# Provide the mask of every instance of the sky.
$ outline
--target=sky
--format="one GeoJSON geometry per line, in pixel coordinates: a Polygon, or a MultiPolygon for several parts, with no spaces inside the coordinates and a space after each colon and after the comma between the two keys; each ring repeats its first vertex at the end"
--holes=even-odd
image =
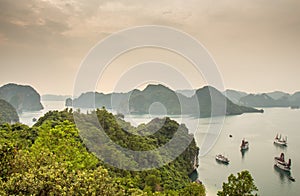
{"type": "MultiPolygon", "coordinates": [[[[222,78],[225,88],[255,93],[279,90],[291,93],[300,90],[300,0],[253,0],[249,1],[233,0],[151,0],[91,0],[87,1],[77,0],[0,0],[0,85],[13,82],[14,83],[31,85],[41,94],[72,94],[74,86],[81,64],[90,51],[97,43],[118,31],[138,26],[149,25],[162,25],[174,28],[187,33],[194,38],[204,46],[216,63],[222,78]]],[[[119,88],[122,76],[131,70],[135,65],[151,61],[162,61],[182,74],[193,88],[198,88],[206,85],[205,76],[196,73],[191,63],[176,54],[162,49],[152,48],[146,48],[130,51],[120,56],[111,63],[95,85],[97,91],[110,92],[119,88]]],[[[154,66],[146,63],[144,72],[133,72],[127,76],[135,77],[148,78],[144,83],[140,81],[131,87],[142,87],[150,81],[147,66],[154,66]],[[141,73],[136,76],[132,73],[141,73]]],[[[155,78],[151,81],[166,84],[177,79],[164,74],[167,79],[159,81],[155,78]]],[[[172,83],[172,88],[178,89],[187,88],[178,81],[177,85],[172,83]]],[[[129,90],[124,87],[124,91],[129,90]]]]}

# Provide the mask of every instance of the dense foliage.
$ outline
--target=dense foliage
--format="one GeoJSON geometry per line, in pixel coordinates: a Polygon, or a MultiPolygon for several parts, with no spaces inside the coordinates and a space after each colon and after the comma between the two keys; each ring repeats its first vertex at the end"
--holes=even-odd
{"type": "Polygon", "coordinates": [[[222,188],[224,189],[220,191],[218,191],[217,195],[221,196],[234,195],[240,195],[247,196],[258,195],[252,192],[254,192],[258,191],[258,188],[255,186],[254,181],[249,171],[243,171],[239,173],[238,172],[237,177],[232,174],[228,177],[228,181],[226,184],[224,181],[222,188]]]}
{"type": "Polygon", "coordinates": [[[2,124],[6,122],[8,123],[15,122],[19,122],[19,118],[17,112],[13,106],[4,100],[0,99],[0,124],[2,124]]]}
{"type": "MultiPolygon", "coordinates": [[[[0,128],[0,195],[113,195],[205,195],[205,190],[203,186],[189,181],[188,175],[193,169],[191,162],[198,153],[198,149],[194,140],[186,150],[174,161],[160,168],[142,171],[128,171],[115,168],[104,163],[91,153],[83,143],[78,130],[74,124],[73,111],[67,109],[63,111],[53,111],[49,112],[39,119],[35,125],[31,128],[21,124],[2,124],[0,128]]],[[[156,135],[149,136],[145,137],[134,134],[129,134],[118,124],[122,123],[133,131],[150,130],[159,120],[157,119],[146,125],[142,125],[138,128],[134,128],[120,118],[116,118],[104,109],[95,111],[100,123],[109,137],[115,142],[125,147],[138,150],[145,149],[145,150],[152,149],[164,144],[169,140],[180,125],[170,119],[164,119],[165,123],[162,128],[157,131],[156,135]]],[[[124,157],[118,157],[118,154],[109,154],[124,164],[137,164],[131,162],[124,157]]],[[[87,120],[86,126],[90,125],[91,131],[95,130],[88,120],[92,114],[83,114],[78,116],[87,120]]]]}

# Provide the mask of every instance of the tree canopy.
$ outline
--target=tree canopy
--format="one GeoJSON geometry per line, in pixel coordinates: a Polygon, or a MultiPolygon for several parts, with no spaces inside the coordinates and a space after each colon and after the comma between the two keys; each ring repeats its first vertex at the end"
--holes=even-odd
{"type": "Polygon", "coordinates": [[[0,99],[0,124],[4,123],[19,122],[19,117],[15,108],[9,103],[4,100],[0,99]]]}
{"type": "MultiPolygon", "coordinates": [[[[199,150],[193,140],[189,147],[176,159],[170,163],[162,167],[154,169],[142,171],[128,171],[119,169],[106,164],[92,153],[89,150],[83,142],[78,129],[74,124],[73,111],[67,109],[63,111],[51,111],[41,117],[33,127],[29,127],[18,123],[12,125],[3,123],[0,127],[0,195],[112,195],[205,195],[205,191],[204,186],[196,183],[191,183],[188,177],[189,172],[193,169],[191,163],[195,156],[197,156],[199,150]]],[[[104,109],[93,111],[97,114],[100,125],[102,122],[106,133],[115,142],[126,147],[138,150],[142,148],[146,150],[158,147],[170,139],[179,125],[170,119],[166,120],[164,126],[158,131],[156,135],[145,137],[127,134],[115,120],[121,121],[134,131],[141,131],[142,128],[148,130],[157,122],[137,128],[132,127],[120,118],[116,118],[104,109]]],[[[119,156],[117,151],[108,151],[115,154],[104,154],[104,156],[114,156],[116,160],[123,164],[137,164],[119,156]]],[[[79,117],[87,119],[92,117],[88,114],[83,114],[79,117]]],[[[88,120],[86,126],[92,127],[88,120]]]]}
{"type": "Polygon", "coordinates": [[[223,183],[222,190],[217,193],[218,196],[227,196],[236,195],[243,196],[247,196],[258,195],[254,192],[258,191],[258,189],[254,183],[254,180],[249,172],[250,171],[244,170],[246,171],[239,172],[237,175],[237,177],[232,174],[228,177],[228,182],[224,183],[226,182],[223,183]]]}

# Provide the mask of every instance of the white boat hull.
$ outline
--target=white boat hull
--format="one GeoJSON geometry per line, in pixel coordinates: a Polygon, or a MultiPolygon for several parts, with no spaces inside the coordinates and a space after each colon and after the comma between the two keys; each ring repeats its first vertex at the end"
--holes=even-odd
{"type": "Polygon", "coordinates": [[[280,164],[276,162],[275,163],[275,167],[276,165],[279,169],[289,172],[290,170],[290,168],[286,166],[280,164]]]}
{"type": "Polygon", "coordinates": [[[216,161],[226,164],[229,164],[229,160],[228,159],[224,157],[219,157],[218,155],[215,157],[216,161]]]}
{"type": "Polygon", "coordinates": [[[287,146],[287,143],[282,141],[275,140],[274,143],[282,146],[287,146]]]}

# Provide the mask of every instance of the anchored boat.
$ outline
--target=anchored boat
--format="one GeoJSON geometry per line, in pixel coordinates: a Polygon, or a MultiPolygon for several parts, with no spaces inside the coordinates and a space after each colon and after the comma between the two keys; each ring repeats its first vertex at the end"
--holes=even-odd
{"type": "Polygon", "coordinates": [[[243,150],[248,150],[249,146],[249,142],[244,139],[243,139],[240,147],[242,151],[243,150]]]}
{"type": "Polygon", "coordinates": [[[219,155],[216,155],[215,159],[219,162],[226,164],[229,164],[229,159],[223,155],[221,154],[217,154],[219,155]]]}
{"type": "Polygon", "coordinates": [[[279,135],[277,134],[274,140],[274,143],[282,146],[287,146],[287,136],[285,137],[281,136],[281,134],[279,135]]]}
{"type": "Polygon", "coordinates": [[[284,153],[281,153],[280,157],[275,157],[274,159],[275,163],[275,167],[276,166],[280,169],[286,171],[288,171],[288,173],[291,169],[291,159],[288,160],[288,162],[286,162],[284,157],[284,153]]]}

